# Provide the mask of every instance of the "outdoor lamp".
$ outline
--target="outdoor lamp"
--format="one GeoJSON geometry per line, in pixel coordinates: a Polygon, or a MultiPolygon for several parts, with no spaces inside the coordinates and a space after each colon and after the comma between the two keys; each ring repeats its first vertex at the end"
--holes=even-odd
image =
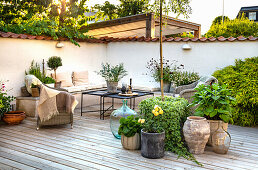
{"type": "Polygon", "coordinates": [[[56,45],[56,48],[60,48],[64,47],[64,44],[59,41],[56,45]]]}
{"type": "Polygon", "coordinates": [[[188,44],[184,44],[182,47],[183,50],[190,50],[191,48],[192,47],[188,44]]]}

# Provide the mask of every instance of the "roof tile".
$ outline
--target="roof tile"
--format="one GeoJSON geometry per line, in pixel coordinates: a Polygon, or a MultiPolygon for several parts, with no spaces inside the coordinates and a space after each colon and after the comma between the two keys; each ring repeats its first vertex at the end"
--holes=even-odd
{"type": "Polygon", "coordinates": [[[226,41],[227,39],[222,36],[221,36],[216,39],[219,41],[226,41]]]}
{"type": "Polygon", "coordinates": [[[243,41],[247,39],[248,38],[242,37],[244,36],[240,36],[236,38],[240,41],[243,41]]]}
{"type": "Polygon", "coordinates": [[[190,40],[194,42],[198,41],[200,39],[196,38],[191,38],[190,40]]]}
{"type": "Polygon", "coordinates": [[[236,38],[235,38],[231,36],[232,37],[227,38],[228,41],[232,41],[231,42],[236,40],[236,38]]]}
{"type": "Polygon", "coordinates": [[[216,39],[215,37],[211,37],[207,39],[212,42],[217,40],[216,39]]]}
{"type": "Polygon", "coordinates": [[[248,40],[253,41],[257,40],[258,38],[252,37],[254,36],[250,36],[249,35],[248,40]]]}
{"type": "Polygon", "coordinates": [[[204,37],[202,37],[198,39],[202,42],[204,42],[208,39],[204,37]]]}
{"type": "Polygon", "coordinates": [[[185,42],[188,41],[189,41],[190,38],[189,37],[185,37],[181,39],[185,42]]]}
{"type": "Polygon", "coordinates": [[[182,40],[182,38],[180,37],[175,37],[174,41],[176,41],[177,42],[182,40]]]}

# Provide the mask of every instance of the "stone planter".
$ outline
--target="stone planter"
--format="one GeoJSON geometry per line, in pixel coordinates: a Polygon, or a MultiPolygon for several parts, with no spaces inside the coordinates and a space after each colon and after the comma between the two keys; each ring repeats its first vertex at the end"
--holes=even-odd
{"type": "Polygon", "coordinates": [[[187,119],[185,123],[184,122],[183,131],[184,137],[189,149],[190,153],[197,154],[201,154],[203,153],[207,142],[210,135],[210,128],[209,124],[206,119],[207,118],[195,116],[189,116],[191,117],[187,117],[187,119]]]}
{"type": "MultiPolygon", "coordinates": [[[[212,146],[212,136],[215,131],[219,128],[219,124],[220,120],[207,120],[210,125],[210,136],[207,144],[208,146],[212,146]]],[[[223,128],[227,133],[228,123],[223,122],[222,125],[223,128]]]]}
{"type": "MultiPolygon", "coordinates": [[[[163,82],[163,89],[165,93],[169,93],[170,92],[170,88],[171,84],[170,82],[163,82]]],[[[161,85],[160,86],[161,88],[161,85]]]]}
{"type": "Polygon", "coordinates": [[[144,132],[142,129],[141,134],[141,155],[144,157],[154,159],[160,158],[164,157],[164,153],[165,139],[165,132],[159,133],[152,133],[144,132]]]}
{"type": "Polygon", "coordinates": [[[107,80],[107,91],[110,93],[117,93],[117,90],[118,82],[108,82],[107,80]]]}
{"type": "Polygon", "coordinates": [[[20,124],[22,120],[26,117],[25,114],[25,112],[21,111],[11,111],[9,112],[4,114],[3,119],[7,124],[12,125],[20,124]]]}
{"type": "Polygon", "coordinates": [[[139,150],[141,145],[141,142],[139,133],[136,133],[135,135],[131,137],[127,137],[122,134],[121,137],[121,143],[123,147],[124,148],[130,150],[139,150]]]}

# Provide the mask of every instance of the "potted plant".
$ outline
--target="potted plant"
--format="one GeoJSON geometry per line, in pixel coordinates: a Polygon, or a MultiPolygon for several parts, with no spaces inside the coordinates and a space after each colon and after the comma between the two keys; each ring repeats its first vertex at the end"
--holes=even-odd
{"type": "Polygon", "coordinates": [[[127,75],[127,71],[124,68],[124,67],[123,63],[117,64],[119,65],[112,66],[108,63],[104,64],[103,62],[102,64],[102,68],[97,74],[101,75],[105,80],[107,83],[107,88],[108,92],[112,93],[116,93],[117,91],[118,82],[125,76],[127,75]]]}
{"type": "MultiPolygon", "coordinates": [[[[52,69],[53,71],[54,69],[55,79],[56,81],[56,71],[58,67],[62,66],[62,59],[59,57],[57,56],[53,56],[49,58],[47,62],[48,67],[52,69]]],[[[61,86],[61,82],[56,82],[55,86],[58,87],[56,86],[61,86]]]]}
{"type": "Polygon", "coordinates": [[[39,97],[39,87],[33,83],[31,85],[32,97],[39,97]]]}
{"type": "Polygon", "coordinates": [[[146,122],[145,121],[145,119],[141,119],[132,115],[125,118],[124,117],[120,119],[120,124],[118,132],[119,135],[121,135],[121,140],[122,146],[126,149],[132,150],[136,150],[140,149],[140,142],[141,144],[140,136],[140,132],[142,128],[142,123],[146,122]]]}
{"type": "MultiPolygon", "coordinates": [[[[178,67],[174,66],[173,67],[174,63],[169,63],[169,60],[167,60],[163,59],[164,63],[163,64],[163,80],[164,92],[168,92],[170,91],[171,81],[171,72],[173,72],[178,69],[176,68],[178,67]]],[[[148,68],[150,72],[152,77],[153,77],[156,82],[160,82],[161,78],[161,71],[160,62],[152,58],[148,63],[147,61],[147,70],[148,68]]]]}
{"type": "Polygon", "coordinates": [[[200,85],[194,90],[198,91],[194,94],[193,99],[191,106],[195,106],[197,107],[195,110],[195,115],[198,116],[205,117],[208,121],[210,125],[210,137],[208,143],[210,146],[211,144],[211,137],[215,131],[219,128],[219,121],[222,120],[223,122],[222,126],[225,131],[227,131],[228,123],[229,122],[233,122],[231,113],[232,109],[231,105],[235,102],[235,98],[231,97],[231,91],[224,86],[226,85],[220,86],[216,83],[215,83],[211,85],[203,85],[205,84],[200,85]]]}
{"type": "Polygon", "coordinates": [[[157,105],[155,105],[153,111],[152,109],[152,113],[153,113],[151,117],[147,119],[145,119],[145,123],[143,124],[143,128],[141,131],[141,154],[143,157],[155,159],[164,157],[165,136],[165,130],[164,130],[162,121],[163,112],[162,108],[157,105]]]}
{"type": "Polygon", "coordinates": [[[0,120],[2,117],[4,121],[9,124],[19,124],[25,117],[25,113],[22,111],[11,111],[12,108],[11,103],[15,98],[15,97],[7,95],[7,91],[4,83],[0,81],[0,120]]]}

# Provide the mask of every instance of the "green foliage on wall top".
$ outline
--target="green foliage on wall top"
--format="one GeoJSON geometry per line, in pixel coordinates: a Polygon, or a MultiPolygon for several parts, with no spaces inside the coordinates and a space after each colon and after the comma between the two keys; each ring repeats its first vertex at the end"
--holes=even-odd
{"type": "Polygon", "coordinates": [[[220,70],[214,71],[213,76],[217,78],[220,84],[227,84],[229,89],[232,89],[232,94],[236,99],[236,103],[232,114],[233,118],[235,124],[242,126],[254,126],[258,124],[258,114],[257,116],[258,101],[258,57],[251,57],[253,58],[248,58],[244,60],[239,59],[235,61],[235,65],[231,65],[224,68],[220,70]]]}

